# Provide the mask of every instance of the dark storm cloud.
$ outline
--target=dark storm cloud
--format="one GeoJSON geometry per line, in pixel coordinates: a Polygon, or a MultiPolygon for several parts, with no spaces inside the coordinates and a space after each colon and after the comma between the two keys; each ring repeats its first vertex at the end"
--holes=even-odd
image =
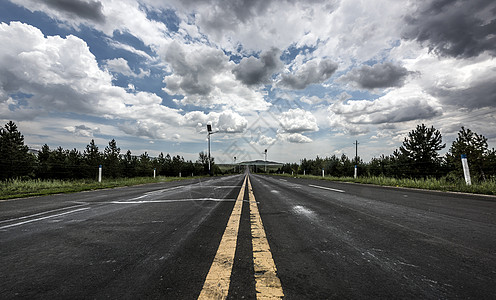
{"type": "Polygon", "coordinates": [[[338,65],[334,62],[328,59],[324,59],[318,63],[316,61],[312,61],[308,62],[304,65],[294,74],[283,74],[280,83],[282,86],[297,90],[305,89],[308,85],[317,83],[321,83],[331,77],[337,69],[338,65]]]}
{"type": "Polygon", "coordinates": [[[233,70],[233,72],[237,79],[247,85],[256,85],[270,82],[270,79],[273,73],[282,67],[282,64],[279,58],[281,51],[274,48],[269,51],[262,53],[259,58],[252,57],[244,58],[241,61],[233,70]]]}
{"type": "Polygon", "coordinates": [[[103,15],[101,2],[91,0],[87,1],[81,0],[43,0],[47,5],[58,10],[71,14],[78,16],[79,18],[92,20],[102,24],[105,20],[105,16],[103,15]]]}
{"type": "Polygon", "coordinates": [[[444,104],[473,109],[487,107],[496,107],[496,78],[493,76],[472,84],[470,87],[459,89],[454,89],[451,87],[435,87],[430,89],[429,92],[440,100],[444,104]]]}
{"type": "Polygon", "coordinates": [[[430,50],[440,55],[445,56],[467,58],[477,56],[485,51],[496,57],[496,2],[493,0],[472,0],[468,1],[456,0],[437,0],[435,1],[427,2],[414,13],[405,17],[407,26],[403,32],[403,37],[406,39],[415,40],[428,46],[430,50]]]}
{"type": "Polygon", "coordinates": [[[402,87],[406,78],[410,73],[407,69],[401,66],[397,66],[391,63],[387,62],[381,64],[377,64],[373,66],[364,66],[354,69],[344,76],[340,77],[340,81],[350,81],[355,83],[359,88],[368,89],[395,87],[402,87]]]}

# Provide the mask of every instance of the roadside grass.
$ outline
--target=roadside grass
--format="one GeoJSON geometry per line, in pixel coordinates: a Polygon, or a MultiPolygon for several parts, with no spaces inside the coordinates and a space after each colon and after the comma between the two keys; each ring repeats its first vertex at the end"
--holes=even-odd
{"type": "Polygon", "coordinates": [[[417,179],[400,179],[380,176],[368,177],[360,177],[356,178],[350,177],[340,177],[324,176],[326,177],[311,175],[297,175],[293,176],[288,174],[276,174],[280,176],[323,180],[369,184],[394,187],[402,187],[432,190],[443,191],[460,192],[491,195],[496,195],[496,179],[494,178],[486,181],[474,183],[468,187],[463,180],[455,181],[449,181],[445,178],[435,179],[437,178],[417,179]]]}
{"type": "Polygon", "coordinates": [[[28,180],[12,180],[4,182],[0,182],[0,200],[24,197],[45,195],[63,193],[71,193],[92,190],[128,186],[152,183],[175,181],[200,177],[201,176],[191,177],[173,177],[157,176],[156,178],[150,177],[121,178],[109,179],[103,179],[101,183],[95,180],[82,179],[78,180],[42,180],[38,179],[28,180]]]}

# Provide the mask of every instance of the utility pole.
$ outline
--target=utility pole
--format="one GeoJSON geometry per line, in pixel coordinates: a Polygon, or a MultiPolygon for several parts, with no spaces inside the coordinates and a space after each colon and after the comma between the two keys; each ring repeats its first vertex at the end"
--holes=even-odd
{"type": "Polygon", "coordinates": [[[354,174],[354,178],[357,178],[357,173],[358,157],[358,144],[359,144],[357,140],[356,139],[355,143],[353,143],[356,147],[355,163],[354,174]]]}

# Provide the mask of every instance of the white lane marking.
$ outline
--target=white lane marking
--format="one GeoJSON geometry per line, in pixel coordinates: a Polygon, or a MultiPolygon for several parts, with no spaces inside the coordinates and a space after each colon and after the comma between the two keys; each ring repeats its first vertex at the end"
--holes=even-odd
{"type": "Polygon", "coordinates": [[[141,199],[150,196],[146,194],[138,197],[137,197],[129,199],[128,201],[132,201],[141,199]]]}
{"type": "Polygon", "coordinates": [[[144,195],[137,198],[143,197],[147,195],[151,195],[160,194],[164,192],[166,192],[172,190],[188,187],[186,186],[176,186],[178,187],[174,187],[163,189],[157,190],[149,192],[148,192],[144,195]]]}
{"type": "Polygon", "coordinates": [[[345,191],[337,189],[335,189],[327,187],[320,186],[309,184],[310,187],[313,187],[327,190],[343,193],[345,193],[345,191]]]}
{"type": "Polygon", "coordinates": [[[153,200],[132,201],[114,201],[109,203],[114,204],[136,204],[157,203],[162,203],[177,202],[198,201],[215,201],[219,202],[228,201],[236,201],[236,199],[229,199],[209,198],[195,198],[193,199],[173,199],[153,200]]]}
{"type": "Polygon", "coordinates": [[[0,231],[1,230],[12,227],[18,226],[29,223],[43,220],[57,217],[69,214],[75,213],[81,211],[91,209],[88,207],[84,208],[82,208],[54,215],[47,216],[40,218],[29,220],[4,226],[0,227],[0,231]]]}
{"type": "Polygon", "coordinates": [[[281,181],[287,182],[287,180],[283,179],[278,179],[281,181]]]}
{"type": "Polygon", "coordinates": [[[2,223],[8,223],[16,221],[30,218],[50,213],[74,208],[79,207],[86,205],[86,204],[82,205],[77,205],[69,207],[65,207],[48,211],[46,211],[30,215],[11,219],[5,220],[0,221],[0,225],[2,223]]]}
{"type": "Polygon", "coordinates": [[[240,186],[211,186],[209,187],[214,187],[215,189],[226,188],[237,188],[240,186]]]}

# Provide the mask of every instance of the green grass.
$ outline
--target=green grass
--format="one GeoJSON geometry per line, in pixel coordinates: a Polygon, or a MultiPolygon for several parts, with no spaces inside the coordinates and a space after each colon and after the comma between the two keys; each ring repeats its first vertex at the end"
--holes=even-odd
{"type": "Polygon", "coordinates": [[[85,179],[77,180],[41,180],[37,179],[31,180],[13,180],[6,182],[0,182],[0,199],[7,199],[32,196],[36,196],[63,193],[70,193],[91,190],[129,186],[142,184],[164,182],[196,178],[198,177],[169,177],[157,176],[156,178],[150,177],[121,178],[113,179],[104,179],[100,184],[98,181],[85,179]]]}
{"type": "Polygon", "coordinates": [[[359,177],[356,179],[352,177],[336,177],[326,176],[326,177],[310,175],[299,175],[293,176],[286,174],[281,176],[303,178],[336,181],[378,185],[382,186],[401,187],[443,191],[461,192],[479,194],[496,195],[496,179],[492,179],[467,186],[463,180],[455,181],[457,182],[448,181],[444,178],[438,179],[433,178],[421,179],[400,179],[385,177],[359,177]]]}

